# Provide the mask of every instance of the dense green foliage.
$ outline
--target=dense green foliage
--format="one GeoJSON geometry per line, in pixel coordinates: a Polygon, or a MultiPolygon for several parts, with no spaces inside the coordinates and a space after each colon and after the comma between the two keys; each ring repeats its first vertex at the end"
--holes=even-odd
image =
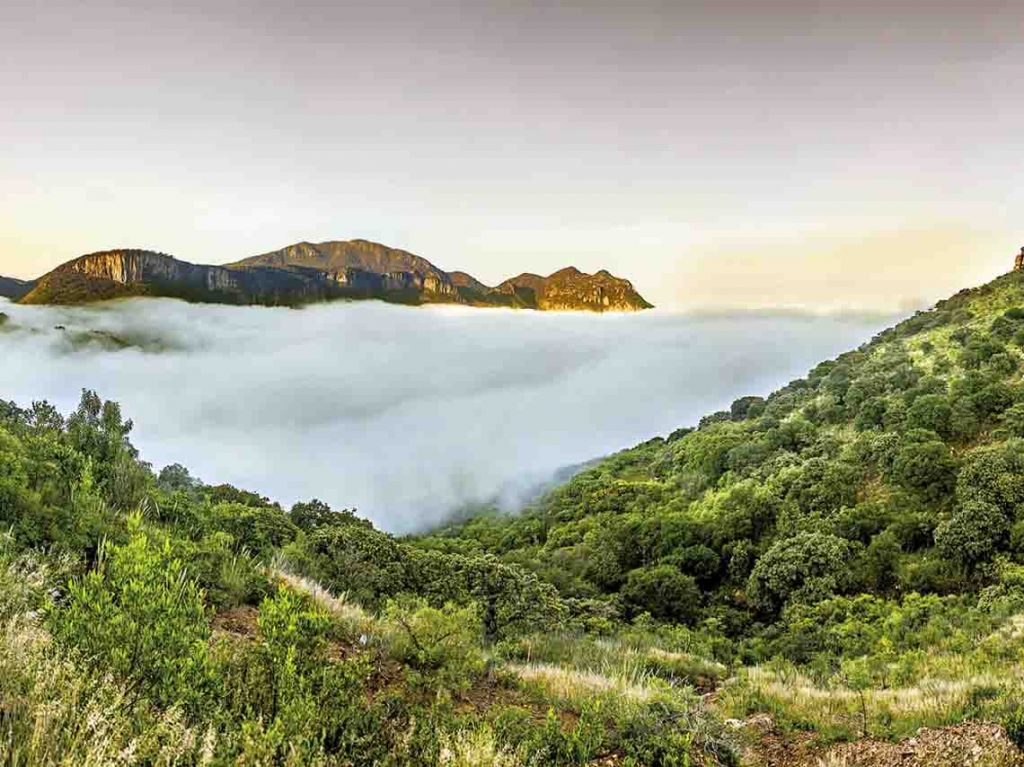
{"type": "MultiPolygon", "coordinates": [[[[348,510],[335,511],[315,499],[286,511],[260,495],[225,485],[207,486],[176,464],[155,473],[138,458],[119,408],[86,390],[78,410],[65,419],[45,403],[25,409],[0,401],[0,562],[0,764],[489,765],[582,764],[612,752],[634,765],[689,764],[693,753],[726,764],[733,756],[712,716],[698,709],[686,690],[660,690],[656,699],[627,704],[611,693],[603,711],[589,685],[557,693],[506,649],[527,635],[584,628],[577,606],[536,574],[486,553],[430,551],[382,533],[348,510]],[[648,724],[669,709],[675,713],[651,729],[648,724]]],[[[691,580],[678,577],[682,605],[697,592],[691,580]]],[[[655,584],[639,588],[638,599],[656,602],[655,584]]]]}
{"type": "Polygon", "coordinates": [[[1017,272],[979,290],[965,292],[883,333],[859,349],[824,364],[765,399],[750,396],[703,420],[697,430],[683,429],[621,453],[581,473],[522,516],[482,516],[417,541],[422,548],[496,556],[532,570],[568,596],[602,603],[625,619],[645,611],[653,617],[713,628],[740,645],[768,630],[791,607],[862,592],[896,600],[903,594],[975,593],[993,580],[998,558],[1024,561],[1024,442],[1017,437],[1024,392],[1020,371],[1024,353],[1024,278],[1017,272]]]}

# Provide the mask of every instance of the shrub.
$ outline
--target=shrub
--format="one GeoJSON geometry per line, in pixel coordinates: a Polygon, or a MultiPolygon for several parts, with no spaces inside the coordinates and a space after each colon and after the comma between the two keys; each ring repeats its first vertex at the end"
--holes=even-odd
{"type": "Polygon", "coordinates": [[[557,767],[583,766],[591,763],[600,751],[604,738],[604,727],[597,707],[587,703],[583,708],[579,720],[573,728],[566,732],[554,711],[550,710],[542,725],[534,722],[527,711],[511,708],[502,710],[495,719],[494,728],[499,738],[524,756],[527,764],[550,765],[557,767]]]}
{"type": "Polygon", "coordinates": [[[474,606],[459,606],[448,602],[440,609],[429,606],[424,599],[406,598],[389,602],[383,616],[388,643],[392,654],[418,671],[425,672],[441,690],[465,690],[483,669],[483,658],[481,646],[483,632],[478,609],[474,606]]]}
{"type": "Polygon", "coordinates": [[[1024,752],[1024,704],[1019,704],[1014,706],[1011,710],[1004,718],[1002,723],[1010,740],[1020,751],[1024,752]]]}
{"type": "Polygon", "coordinates": [[[206,644],[210,634],[202,593],[180,562],[172,558],[169,541],[157,542],[143,529],[138,514],[129,519],[130,542],[103,552],[96,569],[69,584],[67,606],[53,610],[51,622],[56,636],[63,643],[77,649],[85,662],[124,681],[133,695],[147,697],[160,705],[199,705],[209,689],[209,676],[206,644]]]}

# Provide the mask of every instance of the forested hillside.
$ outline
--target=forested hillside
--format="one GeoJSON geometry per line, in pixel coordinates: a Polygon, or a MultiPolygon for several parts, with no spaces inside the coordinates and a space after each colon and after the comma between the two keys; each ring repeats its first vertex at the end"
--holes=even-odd
{"type": "Polygon", "coordinates": [[[85,391],[79,409],[65,418],[46,403],[0,406],[0,764],[96,764],[399,765],[771,765],[860,764],[1021,764],[1024,634],[1024,274],[1019,272],[941,303],[765,398],[751,395],[701,422],[608,458],[583,472],[518,516],[487,514],[425,536],[395,540],[349,512],[313,501],[285,510],[256,493],[195,480],[181,465],[154,471],[137,456],[119,406],[85,391]]]}
{"type": "Polygon", "coordinates": [[[836,737],[910,735],[922,724],[948,724],[968,717],[1009,717],[1018,703],[1021,608],[1024,604],[1024,439],[1024,273],[1018,271],[940,303],[765,398],[748,396],[699,423],[625,451],[582,473],[520,517],[487,515],[416,541],[422,548],[466,554],[490,553],[535,572],[573,601],[578,617],[591,625],[648,618],[691,626],[727,664],[777,664],[747,672],[718,700],[737,718],[760,712],[836,737]],[[874,702],[861,700],[861,690],[876,690],[874,702]],[[937,690],[928,705],[921,690],[937,690]]]}
{"type": "Polygon", "coordinates": [[[628,619],[645,612],[657,618],[694,625],[710,619],[737,638],[775,620],[789,605],[813,603],[837,594],[868,593],[892,598],[908,592],[946,594],[973,591],[996,578],[997,560],[1024,553],[1024,462],[1024,389],[1021,376],[1024,347],[1024,274],[1013,273],[981,289],[963,293],[883,333],[861,348],[827,362],[768,397],[749,396],[734,402],[730,409],[704,418],[697,429],[682,429],[613,456],[552,493],[530,513],[515,517],[482,517],[418,542],[421,546],[463,553],[490,552],[529,567],[570,597],[611,601],[628,619]]]}

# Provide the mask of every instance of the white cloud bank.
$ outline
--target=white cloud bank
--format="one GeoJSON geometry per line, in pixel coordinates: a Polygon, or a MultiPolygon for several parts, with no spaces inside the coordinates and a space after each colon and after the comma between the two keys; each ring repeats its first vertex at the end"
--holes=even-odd
{"type": "Polygon", "coordinates": [[[0,306],[12,318],[0,336],[0,397],[24,404],[46,398],[66,412],[74,407],[84,386],[120,403],[136,424],[133,441],[156,467],[178,461],[207,482],[227,482],[268,495],[286,505],[316,496],[337,508],[354,507],[386,529],[403,533],[437,521],[458,506],[503,494],[511,501],[517,488],[543,481],[559,468],[608,453],[689,423],[747,393],[764,393],[807,371],[813,364],[864,341],[890,321],[881,318],[773,316],[697,317],[657,313],[595,316],[449,308],[405,308],[370,302],[321,305],[299,310],[190,305],[170,300],[135,300],[84,308],[0,306]],[[136,341],[142,348],[113,349],[98,343],[72,343],[82,330],[104,331],[136,341]]]}

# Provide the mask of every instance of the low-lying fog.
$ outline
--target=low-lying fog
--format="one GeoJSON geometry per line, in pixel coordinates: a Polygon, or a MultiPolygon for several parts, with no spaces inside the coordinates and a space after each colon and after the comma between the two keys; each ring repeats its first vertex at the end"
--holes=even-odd
{"type": "Polygon", "coordinates": [[[156,468],[177,461],[209,483],[231,482],[284,503],[317,497],[337,508],[354,507],[384,528],[401,533],[430,525],[462,505],[497,498],[510,507],[559,468],[611,452],[695,421],[744,394],[765,393],[804,373],[817,362],[857,345],[891,322],[888,318],[779,316],[698,317],[657,313],[596,316],[453,308],[405,308],[374,302],[324,304],[300,310],[191,305],[171,300],[133,300],[87,308],[16,306],[0,300],[0,310],[11,317],[0,330],[0,397],[23,404],[46,398],[66,412],[73,409],[84,386],[121,403],[126,416],[135,420],[134,443],[156,468]]]}

